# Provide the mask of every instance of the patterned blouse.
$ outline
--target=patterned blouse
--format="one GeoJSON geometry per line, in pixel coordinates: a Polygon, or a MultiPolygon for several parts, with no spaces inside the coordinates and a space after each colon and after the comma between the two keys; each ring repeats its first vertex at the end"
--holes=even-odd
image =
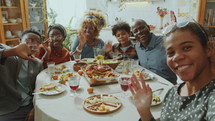
{"type": "Polygon", "coordinates": [[[197,92],[193,95],[189,96],[181,96],[178,94],[178,90],[186,83],[179,84],[170,89],[166,95],[165,99],[164,100],[164,105],[161,113],[161,117],[160,120],[163,121],[215,121],[215,79],[213,79],[210,83],[197,92]]]}

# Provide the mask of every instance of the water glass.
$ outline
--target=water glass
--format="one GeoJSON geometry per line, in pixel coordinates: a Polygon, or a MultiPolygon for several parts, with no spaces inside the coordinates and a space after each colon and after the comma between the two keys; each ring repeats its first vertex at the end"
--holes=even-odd
{"type": "Polygon", "coordinates": [[[127,74],[129,73],[130,61],[130,59],[128,58],[124,59],[123,58],[122,64],[123,62],[123,69],[122,73],[127,74]]]}
{"type": "Polygon", "coordinates": [[[104,55],[104,53],[103,49],[94,47],[93,50],[95,59],[98,55],[104,55]]]}
{"type": "Polygon", "coordinates": [[[135,59],[131,59],[130,64],[130,71],[133,72],[137,70],[138,70],[139,62],[139,60],[135,59]]]}
{"type": "Polygon", "coordinates": [[[112,58],[117,60],[117,57],[119,57],[119,53],[115,52],[112,53],[112,58]]]}
{"type": "Polygon", "coordinates": [[[55,62],[48,62],[47,65],[48,69],[48,73],[51,78],[55,73],[55,62]]]}

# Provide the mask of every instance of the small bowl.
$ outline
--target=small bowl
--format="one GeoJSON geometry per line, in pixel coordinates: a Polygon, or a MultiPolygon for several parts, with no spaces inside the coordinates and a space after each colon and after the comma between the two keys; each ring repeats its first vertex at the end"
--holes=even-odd
{"type": "Polygon", "coordinates": [[[40,20],[40,16],[35,16],[34,18],[36,22],[39,22],[40,20]]]}
{"type": "Polygon", "coordinates": [[[76,71],[80,70],[82,68],[80,67],[87,66],[89,64],[82,62],[78,62],[80,63],[75,63],[73,66],[73,70],[76,71]]]}
{"type": "Polygon", "coordinates": [[[115,63],[104,64],[109,66],[113,69],[114,69],[121,63],[119,62],[115,63]]]}
{"type": "Polygon", "coordinates": [[[15,19],[10,19],[8,20],[12,23],[16,23],[18,21],[15,19]]]}

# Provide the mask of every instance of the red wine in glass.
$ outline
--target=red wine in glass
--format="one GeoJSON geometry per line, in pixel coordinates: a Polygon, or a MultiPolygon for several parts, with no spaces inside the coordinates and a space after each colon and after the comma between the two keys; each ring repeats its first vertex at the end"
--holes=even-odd
{"type": "Polygon", "coordinates": [[[121,84],[121,88],[123,91],[127,91],[128,89],[128,84],[123,82],[121,82],[120,86],[121,84]]]}
{"type": "Polygon", "coordinates": [[[120,82],[121,88],[123,91],[127,91],[129,87],[130,83],[131,85],[130,78],[128,77],[121,77],[120,82]]]}
{"type": "Polygon", "coordinates": [[[80,59],[75,59],[75,62],[79,63],[80,61],[80,59]]]}
{"type": "Polygon", "coordinates": [[[79,85],[73,85],[71,86],[70,84],[70,88],[74,91],[76,91],[78,89],[79,85]]]}

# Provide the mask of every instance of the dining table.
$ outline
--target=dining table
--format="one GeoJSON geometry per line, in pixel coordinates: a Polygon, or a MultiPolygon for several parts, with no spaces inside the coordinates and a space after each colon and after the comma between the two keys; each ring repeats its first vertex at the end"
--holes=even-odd
{"type": "MultiPolygon", "coordinates": [[[[133,101],[131,92],[129,91],[126,92],[126,96],[122,94],[124,94],[118,83],[104,85],[94,86],[94,92],[89,94],[87,90],[90,86],[89,84],[83,76],[81,76],[80,83],[79,87],[77,91],[77,95],[71,96],[72,92],[67,82],[65,86],[67,88],[62,93],[54,95],[46,95],[39,93],[41,88],[44,84],[56,81],[56,80],[51,79],[47,69],[45,69],[39,73],[36,80],[36,84],[34,98],[33,100],[35,112],[35,121],[138,121],[140,117],[136,108],[133,101]],[[99,114],[88,112],[83,108],[83,102],[87,97],[97,94],[107,94],[112,95],[116,97],[120,100],[122,104],[119,110],[109,113],[103,114],[99,114]]],[[[146,83],[152,88],[152,92],[153,91],[161,89],[163,90],[159,92],[159,96],[161,100],[161,103],[157,105],[151,106],[151,111],[155,119],[159,120],[164,97],[168,90],[173,86],[170,82],[158,75],[140,66],[137,69],[141,71],[149,73],[153,75],[153,79],[146,81],[146,83]]],[[[72,69],[75,61],[69,61],[64,63],[60,63],[67,67],[72,69]]]]}

